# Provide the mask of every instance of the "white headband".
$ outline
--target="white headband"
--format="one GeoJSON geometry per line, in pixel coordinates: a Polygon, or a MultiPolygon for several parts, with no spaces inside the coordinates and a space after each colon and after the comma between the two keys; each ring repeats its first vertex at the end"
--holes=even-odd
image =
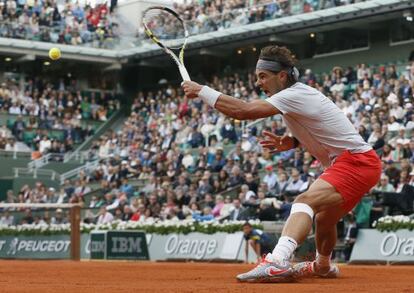
{"type": "MultiPolygon", "coordinates": [[[[287,67],[284,67],[277,61],[258,59],[257,66],[256,64],[256,69],[268,70],[273,72],[277,72],[282,71],[282,70],[287,67]]],[[[299,77],[299,71],[296,67],[292,67],[287,70],[288,74],[292,75],[295,81],[298,81],[299,77]]]]}
{"type": "Polygon", "coordinates": [[[259,59],[256,66],[256,69],[269,70],[269,71],[278,72],[282,70],[283,69],[282,65],[278,62],[277,61],[273,61],[261,59],[259,59]]]}

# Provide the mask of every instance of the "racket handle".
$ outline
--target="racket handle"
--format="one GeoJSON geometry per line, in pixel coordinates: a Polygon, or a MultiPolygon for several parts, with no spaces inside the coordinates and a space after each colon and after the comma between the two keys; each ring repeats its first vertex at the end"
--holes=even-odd
{"type": "Polygon", "coordinates": [[[186,69],[183,64],[182,66],[180,63],[179,67],[178,65],[179,71],[182,77],[183,81],[191,81],[191,80],[188,73],[186,69]]]}

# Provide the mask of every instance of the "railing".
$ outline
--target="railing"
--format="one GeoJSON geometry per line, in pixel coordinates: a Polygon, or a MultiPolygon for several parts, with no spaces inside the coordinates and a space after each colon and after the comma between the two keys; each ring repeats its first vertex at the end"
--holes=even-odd
{"type": "Polygon", "coordinates": [[[98,157],[96,153],[92,152],[89,150],[85,151],[78,151],[67,153],[65,154],[63,162],[67,163],[68,162],[71,160],[77,161],[78,162],[82,164],[86,162],[93,161],[97,159],[98,159],[98,157]]]}
{"type": "Polygon", "coordinates": [[[52,154],[50,153],[48,154],[43,156],[39,158],[28,163],[27,166],[28,169],[37,169],[42,167],[47,164],[48,164],[50,158],[52,154]]]}
{"type": "Polygon", "coordinates": [[[0,158],[12,157],[14,159],[31,159],[31,152],[12,151],[10,151],[0,150],[0,158]]]}
{"type": "Polygon", "coordinates": [[[27,168],[30,169],[38,169],[43,167],[49,163],[52,162],[61,162],[66,163],[70,161],[71,160],[79,163],[82,164],[89,161],[97,159],[96,155],[92,153],[89,151],[84,151],[80,152],[70,152],[62,154],[60,153],[49,153],[44,155],[38,159],[32,161],[27,164],[27,168]]]}
{"type": "Polygon", "coordinates": [[[23,168],[13,168],[14,172],[14,177],[17,178],[24,176],[28,177],[37,178],[40,176],[43,177],[48,177],[52,180],[60,180],[60,174],[59,174],[53,170],[45,169],[39,169],[33,168],[35,169],[23,168]]]}
{"type": "Polygon", "coordinates": [[[86,164],[84,165],[69,171],[60,175],[59,178],[60,184],[63,184],[65,180],[74,177],[83,171],[86,173],[88,173],[94,170],[98,167],[99,163],[99,160],[97,160],[90,162],[86,162],[86,164]]]}
{"type": "Polygon", "coordinates": [[[60,184],[63,184],[65,180],[74,177],[81,172],[84,171],[88,173],[96,169],[99,163],[99,159],[91,162],[86,162],[86,164],[77,168],[71,170],[62,174],[57,173],[56,171],[48,169],[39,169],[35,167],[31,168],[13,168],[15,179],[23,176],[35,178],[42,177],[48,177],[52,180],[60,181],[60,184]]]}

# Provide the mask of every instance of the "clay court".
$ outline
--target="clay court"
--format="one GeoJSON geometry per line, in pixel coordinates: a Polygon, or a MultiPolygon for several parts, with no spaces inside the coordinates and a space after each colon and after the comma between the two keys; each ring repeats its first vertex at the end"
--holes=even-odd
{"type": "Polygon", "coordinates": [[[414,272],[414,266],[341,266],[342,277],[334,280],[320,279],[307,279],[296,283],[282,284],[246,284],[238,283],[235,279],[235,275],[250,269],[253,265],[231,264],[194,263],[119,262],[108,262],[86,261],[82,262],[62,261],[0,261],[0,292],[7,292],[149,292],[336,292],[414,292],[413,280],[414,272]]]}

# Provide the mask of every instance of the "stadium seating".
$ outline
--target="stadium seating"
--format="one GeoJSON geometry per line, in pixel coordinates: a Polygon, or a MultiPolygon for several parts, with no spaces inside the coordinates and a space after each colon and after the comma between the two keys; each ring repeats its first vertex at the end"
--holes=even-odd
{"type": "Polygon", "coordinates": [[[0,36],[4,38],[24,39],[34,41],[38,41],[74,45],[87,45],[102,48],[113,48],[118,37],[116,34],[116,28],[117,24],[113,21],[114,17],[112,10],[110,11],[106,4],[100,4],[93,7],[87,4],[83,7],[78,3],[75,4],[68,2],[63,5],[50,1],[23,4],[19,1],[7,1],[3,7],[3,15],[0,25],[0,36]]]}

